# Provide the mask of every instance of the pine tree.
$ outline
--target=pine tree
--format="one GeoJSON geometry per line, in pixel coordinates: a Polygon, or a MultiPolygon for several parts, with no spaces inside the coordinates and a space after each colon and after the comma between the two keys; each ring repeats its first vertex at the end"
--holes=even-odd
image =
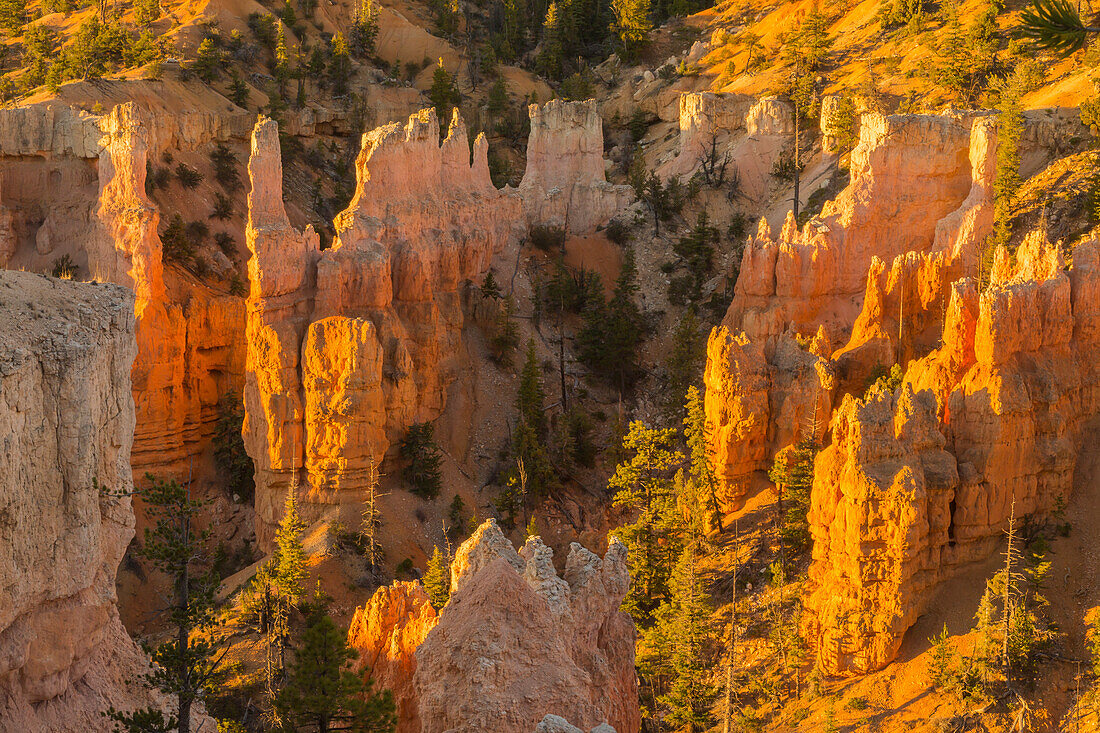
{"type": "Polygon", "coordinates": [[[247,86],[240,76],[234,71],[231,78],[229,89],[229,98],[236,106],[246,109],[249,95],[249,91],[247,86]]]}
{"type": "Polygon", "coordinates": [[[673,334],[671,347],[664,365],[667,376],[667,385],[665,389],[665,413],[670,422],[681,423],[686,418],[688,408],[684,402],[684,395],[688,394],[688,390],[702,383],[702,369],[706,351],[705,342],[700,332],[701,327],[694,308],[688,308],[680,319],[673,334]]]}
{"type": "Polygon", "coordinates": [[[151,655],[155,668],[143,677],[144,683],[176,699],[175,716],[166,716],[156,707],[125,713],[111,708],[106,715],[115,722],[116,730],[131,733],[167,732],[190,733],[192,706],[215,689],[225,676],[209,640],[193,635],[214,625],[215,595],[219,585],[215,572],[205,560],[203,548],[210,535],[210,530],[196,530],[197,514],[204,504],[191,498],[189,486],[172,481],[159,481],[147,473],[150,486],[137,492],[145,501],[147,518],[153,525],[145,530],[143,543],[136,553],[172,582],[171,602],[166,614],[174,632],[171,639],[158,646],[151,655]]]}
{"type": "Polygon", "coordinates": [[[278,82],[280,95],[285,96],[285,83],[290,76],[289,55],[285,36],[284,27],[281,23],[278,27],[275,50],[273,74],[278,82]]]}
{"type": "Polygon", "coordinates": [[[292,486],[289,490],[284,505],[284,512],[275,535],[277,564],[274,570],[278,590],[281,596],[289,602],[295,602],[301,597],[306,573],[307,560],[300,538],[306,526],[298,513],[296,499],[296,487],[292,486]]]}
{"type": "Polygon", "coordinates": [[[161,15],[161,9],[159,0],[138,0],[135,4],[135,18],[139,25],[147,25],[159,19],[161,15]]]}
{"type": "Polygon", "coordinates": [[[355,12],[350,33],[351,50],[358,58],[367,59],[375,54],[377,38],[379,32],[378,11],[371,0],[361,0],[355,12]]]}
{"type": "Polygon", "coordinates": [[[536,516],[532,514],[525,530],[525,539],[539,536],[539,531],[536,516]]]}
{"type": "Polygon", "coordinates": [[[557,1],[550,3],[543,25],[541,48],[536,63],[537,67],[542,74],[552,79],[559,80],[562,74],[563,41],[562,43],[563,22],[557,1]]]}
{"type": "Polygon", "coordinates": [[[423,584],[428,594],[432,605],[437,611],[442,609],[448,601],[450,592],[450,569],[451,559],[443,554],[436,545],[428,562],[425,574],[423,578],[423,584]]]}
{"type": "Polygon", "coordinates": [[[1019,143],[1023,122],[1018,90],[1011,83],[1002,95],[1001,109],[998,119],[997,154],[997,166],[994,184],[994,222],[993,245],[1007,244],[1011,234],[1012,206],[1021,185],[1019,147],[1019,143]]]}
{"type": "Polygon", "coordinates": [[[668,595],[668,578],[681,549],[679,540],[682,521],[677,514],[675,503],[675,488],[671,473],[683,460],[683,455],[675,449],[676,429],[654,430],[635,420],[630,424],[629,431],[623,440],[623,449],[632,456],[618,466],[607,487],[614,491],[613,506],[625,510],[635,517],[633,521],[618,528],[614,533],[626,544],[633,583],[623,606],[643,627],[651,621],[653,612],[668,595]]]}
{"type": "Polygon", "coordinates": [[[841,95],[838,99],[836,106],[832,109],[828,119],[828,125],[836,147],[838,159],[836,164],[840,165],[840,159],[851,153],[858,141],[859,135],[859,116],[856,112],[856,107],[851,95],[841,95]]]}
{"type": "Polygon", "coordinates": [[[623,261],[610,303],[604,304],[602,295],[586,300],[585,322],[577,338],[580,351],[580,358],[589,368],[607,380],[619,386],[621,392],[626,392],[626,387],[639,371],[637,351],[643,339],[644,325],[642,315],[632,298],[638,289],[637,274],[633,250],[628,248],[624,250],[623,261]]]}
{"type": "Polygon", "coordinates": [[[428,98],[435,110],[442,130],[450,121],[452,108],[460,104],[461,96],[451,75],[447,70],[441,57],[433,74],[433,82],[428,91],[428,98]]]}
{"type": "Polygon", "coordinates": [[[434,428],[430,422],[411,424],[400,446],[400,456],[409,462],[403,472],[403,476],[410,486],[410,490],[422,498],[431,499],[437,496],[442,486],[442,478],[440,468],[442,455],[434,440],[434,428]]]}
{"type": "Polygon", "coordinates": [[[954,651],[945,623],[942,632],[929,640],[932,645],[931,659],[929,664],[930,680],[933,688],[939,691],[945,690],[951,682],[954,663],[954,651]]]}
{"type": "Polygon", "coordinates": [[[213,39],[208,37],[200,43],[196,52],[196,60],[193,66],[199,78],[208,83],[213,82],[220,73],[224,60],[221,52],[218,48],[213,39]]]}
{"type": "Polygon", "coordinates": [[[545,413],[545,394],[540,376],[539,365],[534,341],[529,339],[525,362],[521,372],[517,395],[517,408],[519,412],[520,421],[529,425],[540,440],[545,439],[547,434],[547,423],[545,413]]]}
{"type": "Polygon", "coordinates": [[[716,722],[711,710],[719,692],[710,680],[708,657],[713,635],[710,620],[712,608],[697,566],[699,550],[697,539],[692,539],[685,548],[671,576],[670,585],[671,601],[659,612],[669,629],[671,680],[668,693],[660,700],[669,708],[667,720],[683,732],[698,733],[709,730],[716,722]]]}
{"type": "Polygon", "coordinates": [[[365,682],[345,667],[357,654],[347,645],[347,634],[339,629],[329,616],[321,602],[313,602],[294,660],[289,666],[285,683],[276,696],[275,707],[288,730],[324,733],[338,730],[359,733],[389,733],[396,729],[397,720],[391,691],[374,692],[369,681],[365,682]]]}
{"type": "Polygon", "coordinates": [[[809,531],[808,516],[813,478],[813,467],[817,449],[813,436],[809,435],[799,440],[796,444],[786,447],[778,453],[769,474],[769,479],[775,484],[778,494],[777,512],[779,516],[781,547],[781,553],[787,549],[800,553],[808,548],[811,540],[809,531]]]}
{"type": "Polygon", "coordinates": [[[329,77],[332,84],[334,95],[339,96],[346,94],[348,82],[351,74],[352,65],[347,42],[343,35],[338,32],[332,38],[330,44],[330,52],[331,60],[328,67],[329,77]]]}
{"type": "Polygon", "coordinates": [[[488,112],[495,117],[501,115],[508,107],[509,101],[507,89],[503,76],[497,76],[493,84],[490,88],[486,103],[488,112]]]}
{"type": "Polygon", "coordinates": [[[13,35],[17,35],[22,28],[26,19],[26,3],[22,0],[0,0],[0,26],[13,35]]]}
{"type": "Polygon", "coordinates": [[[624,58],[629,61],[636,59],[639,52],[648,42],[652,24],[650,17],[650,0],[611,0],[611,8],[614,15],[614,22],[611,29],[619,39],[624,58]]]}
{"type": "Polygon", "coordinates": [[[718,481],[709,457],[710,448],[711,428],[707,420],[703,396],[693,384],[688,388],[685,408],[686,414],[683,421],[684,432],[690,460],[688,478],[695,488],[700,511],[705,511],[708,518],[708,524],[721,529],[721,518],[717,495],[718,481]]]}

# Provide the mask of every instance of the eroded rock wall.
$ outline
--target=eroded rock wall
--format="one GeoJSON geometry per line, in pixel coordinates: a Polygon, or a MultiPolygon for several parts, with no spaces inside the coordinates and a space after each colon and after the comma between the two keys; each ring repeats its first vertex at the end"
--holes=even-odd
{"type": "Polygon", "coordinates": [[[486,140],[480,135],[471,150],[461,118],[455,113],[447,138],[440,146],[434,110],[423,110],[403,125],[389,124],[365,134],[356,165],[358,186],[348,209],[338,215],[333,246],[322,252],[312,227],[300,232],[291,227],[282,202],[282,175],[277,126],[268,119],[257,124],[252,137],[248,230],[250,292],[247,319],[248,360],[245,391],[245,444],[256,465],[257,533],[261,543],[269,540],[289,486],[297,486],[307,514],[328,505],[359,500],[371,473],[410,423],[434,419],[443,409],[448,389],[463,368],[461,287],[486,272],[493,256],[521,238],[525,223],[519,197],[495,190],[489,178],[486,140]]]}
{"type": "Polygon", "coordinates": [[[0,729],[34,732],[100,730],[104,724],[101,714],[111,705],[124,710],[159,703],[132,683],[149,665],[121,625],[115,602],[115,574],[135,528],[129,493],[133,487],[129,458],[135,417],[129,374],[136,352],[133,294],[115,285],[71,283],[28,273],[0,272],[0,436],[0,549],[0,729]],[[101,493],[100,487],[122,496],[101,493]]]}
{"type": "Polygon", "coordinates": [[[833,442],[817,457],[810,520],[815,543],[805,598],[805,626],[825,670],[836,673],[860,673],[880,668],[894,658],[904,633],[923,609],[933,587],[963,563],[987,557],[997,546],[1015,505],[1016,517],[1046,513],[1069,494],[1084,422],[1100,414],[1097,313],[1100,309],[1100,246],[1095,240],[1079,245],[1067,274],[1058,249],[1033,236],[1017,252],[1014,264],[1003,249],[997,253],[990,286],[979,295],[968,279],[952,285],[942,348],[909,365],[903,385],[895,394],[877,393],[862,401],[848,397],[833,421],[833,442]]]}
{"type": "Polygon", "coordinates": [[[630,186],[614,185],[606,182],[602,122],[594,100],[578,101],[553,100],[543,105],[529,105],[530,129],[525,173],[518,189],[529,224],[560,227],[569,233],[580,234],[588,233],[605,224],[632,203],[635,197],[630,186]]]}

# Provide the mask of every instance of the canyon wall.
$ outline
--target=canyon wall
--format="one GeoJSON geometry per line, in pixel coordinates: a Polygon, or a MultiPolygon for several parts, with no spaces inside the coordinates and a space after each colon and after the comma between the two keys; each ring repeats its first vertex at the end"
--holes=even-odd
{"type": "Polygon", "coordinates": [[[919,614],[934,587],[961,564],[989,556],[999,543],[1013,510],[1017,518],[1047,513],[1068,497],[1085,422],[1100,414],[1100,365],[1096,360],[1100,336],[1100,244],[1093,240],[1075,248],[1073,266],[1067,273],[1058,250],[1039,237],[1030,237],[1011,260],[1003,248],[996,255],[990,286],[979,294],[969,279],[952,285],[942,346],[908,366],[903,385],[893,394],[880,390],[863,399],[846,397],[833,422],[833,442],[817,457],[810,518],[815,547],[805,597],[805,627],[824,669],[833,673],[860,673],[880,668],[894,657],[905,632],[919,614]]]}
{"type": "Polygon", "coordinates": [[[534,536],[517,552],[492,519],[487,521],[457,549],[453,563],[450,600],[438,615],[428,606],[425,592],[418,583],[398,583],[378,590],[367,606],[356,611],[348,642],[360,651],[360,668],[378,683],[394,690],[400,711],[399,733],[479,732],[504,733],[535,730],[548,717],[559,716],[582,727],[635,733],[641,727],[634,664],[634,624],[619,608],[630,586],[625,547],[613,539],[603,559],[573,543],[561,578],[553,567],[552,551],[534,536]]]}
{"type": "Polygon", "coordinates": [[[149,664],[122,626],[115,603],[115,574],[135,528],[129,493],[133,488],[129,459],[135,415],[129,379],[136,352],[133,294],[109,284],[78,284],[28,273],[0,271],[0,435],[0,562],[0,727],[10,731],[49,732],[101,730],[105,724],[100,714],[112,705],[123,710],[162,704],[134,682],[149,664]]]}
{"type": "Polygon", "coordinates": [[[559,227],[572,234],[588,233],[605,224],[632,203],[635,197],[632,187],[612,184],[606,182],[602,122],[594,100],[580,101],[550,100],[545,105],[529,105],[530,129],[525,172],[518,189],[529,224],[559,227]]]}
{"type": "Polygon", "coordinates": [[[244,364],[244,305],[241,299],[212,290],[195,281],[178,288],[166,285],[157,208],[146,194],[145,181],[149,156],[162,149],[189,150],[239,134],[242,117],[218,113],[152,113],[127,102],[102,115],[94,115],[53,102],[0,110],[0,152],[11,209],[0,212],[0,250],[6,250],[7,267],[41,269],[54,260],[67,255],[86,275],[133,289],[139,347],[132,374],[137,417],[132,460],[135,474],[173,472],[182,475],[212,433],[218,400],[228,392],[240,390],[244,364]]]}
{"type": "Polygon", "coordinates": [[[356,165],[357,187],[349,207],[336,217],[333,247],[322,251],[311,227],[300,233],[290,225],[282,200],[282,169],[277,125],[268,119],[257,123],[252,136],[247,243],[250,251],[244,434],[246,447],[256,464],[257,535],[263,544],[270,540],[288,488],[297,487],[306,516],[315,518],[325,505],[359,501],[372,471],[412,423],[435,419],[444,407],[448,389],[464,369],[462,287],[487,272],[492,256],[521,239],[525,224],[519,197],[495,190],[489,178],[486,138],[479,136],[470,150],[464,123],[456,111],[446,138],[440,146],[434,109],[411,115],[406,125],[388,124],[364,135],[356,165]]]}

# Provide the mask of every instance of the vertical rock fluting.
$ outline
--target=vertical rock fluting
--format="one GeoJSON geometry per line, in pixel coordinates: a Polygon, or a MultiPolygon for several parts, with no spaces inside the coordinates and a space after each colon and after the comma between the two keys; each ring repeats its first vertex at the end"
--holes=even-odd
{"type": "Polygon", "coordinates": [[[322,252],[312,228],[300,233],[291,226],[282,203],[282,177],[277,125],[268,119],[257,124],[252,139],[248,230],[250,291],[247,322],[248,358],[245,393],[245,443],[256,464],[257,533],[262,543],[268,541],[289,485],[298,485],[307,513],[323,505],[359,500],[371,471],[411,423],[436,418],[444,407],[447,389],[463,370],[461,284],[486,272],[493,256],[522,235],[524,220],[519,197],[495,190],[489,178],[486,141],[482,135],[474,143],[472,161],[464,124],[456,112],[446,139],[440,146],[434,110],[423,110],[403,125],[389,124],[366,134],[356,164],[358,186],[348,209],[337,215],[334,246],[322,252]]]}
{"type": "Polygon", "coordinates": [[[138,352],[132,375],[137,417],[132,462],[136,476],[149,472],[187,472],[188,459],[198,454],[213,430],[218,400],[226,393],[239,388],[244,359],[243,337],[244,307],[239,298],[214,294],[201,287],[170,295],[165,284],[161,243],[158,231],[159,213],[144,189],[149,145],[147,124],[133,103],[126,103],[97,119],[102,134],[98,156],[99,194],[96,215],[98,227],[86,241],[89,270],[100,278],[134,289],[138,352]]]}
{"type": "Polygon", "coordinates": [[[529,224],[561,227],[569,233],[581,234],[593,231],[629,206],[635,197],[631,187],[608,183],[605,178],[602,122],[594,100],[576,101],[553,100],[543,105],[529,105],[530,129],[525,173],[518,189],[529,224]]]}
{"type": "Polygon", "coordinates": [[[1,272],[0,279],[0,457],[0,579],[0,729],[34,732],[100,730],[104,724],[101,714],[111,705],[123,710],[157,703],[132,682],[149,664],[123,629],[115,603],[115,574],[135,528],[129,493],[133,488],[129,458],[135,417],[129,379],[135,349],[133,295],[116,285],[75,284],[26,273],[1,272]]]}
{"type": "Polygon", "coordinates": [[[1066,274],[1057,249],[1033,236],[1018,250],[1014,266],[1003,249],[997,255],[989,288],[978,296],[969,280],[952,287],[942,347],[910,365],[898,395],[873,394],[866,402],[848,399],[834,420],[834,441],[817,458],[810,520],[816,546],[805,597],[805,625],[826,671],[857,674],[879,668],[892,660],[905,631],[923,608],[932,588],[960,564],[985,557],[996,548],[1014,503],[1017,516],[1046,513],[1069,494],[1084,422],[1100,413],[1097,315],[1100,310],[1100,263],[1095,239],[1074,249],[1074,267],[1066,274]]]}
{"type": "Polygon", "coordinates": [[[711,426],[710,457],[719,481],[719,498],[722,511],[731,511],[750,488],[752,474],[768,469],[778,451],[806,436],[825,437],[836,383],[835,373],[823,332],[804,347],[793,334],[786,333],[774,338],[752,341],[743,333],[731,334],[723,325],[713,330],[708,341],[704,379],[706,391],[704,404],[708,422],[711,426]]]}

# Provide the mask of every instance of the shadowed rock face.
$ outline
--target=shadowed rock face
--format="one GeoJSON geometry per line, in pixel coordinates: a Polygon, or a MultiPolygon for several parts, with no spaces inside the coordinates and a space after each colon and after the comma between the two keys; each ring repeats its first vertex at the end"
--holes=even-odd
{"type": "Polygon", "coordinates": [[[115,603],[115,573],[135,529],[129,493],[133,488],[129,458],[135,421],[129,376],[135,353],[133,294],[115,285],[78,284],[26,273],[0,271],[0,429],[0,554],[0,727],[14,731],[81,731],[102,729],[101,713],[111,704],[123,710],[155,703],[150,694],[127,685],[149,665],[121,625],[115,603]],[[124,495],[120,497],[101,493],[99,486],[124,495]]]}
{"type": "Polygon", "coordinates": [[[262,544],[269,541],[289,485],[299,486],[305,514],[317,515],[322,505],[358,500],[372,470],[411,423],[434,419],[443,409],[448,388],[463,368],[461,285],[486,273],[493,255],[520,238],[525,227],[519,197],[497,191],[489,179],[486,141],[482,135],[474,143],[472,161],[464,124],[456,111],[447,138],[440,146],[434,110],[425,110],[410,117],[406,125],[389,124],[366,134],[356,163],[357,187],[349,208],[336,217],[334,246],[322,252],[312,227],[300,232],[290,226],[282,201],[282,176],[277,125],[269,120],[258,122],[252,137],[248,230],[250,293],[248,301],[245,444],[256,465],[257,534],[262,544]]]}
{"type": "Polygon", "coordinates": [[[399,726],[401,733],[456,731],[503,733],[536,729],[548,711],[588,728],[607,722],[620,731],[638,731],[640,723],[634,667],[634,624],[618,609],[630,586],[624,546],[614,539],[603,559],[573,543],[561,577],[554,568],[551,551],[536,536],[517,552],[491,519],[457,549],[453,565],[451,599],[437,617],[420,585],[399,582],[378,590],[367,606],[356,611],[348,641],[360,651],[363,667],[372,666],[371,678],[393,690],[402,714],[399,726]]]}
{"type": "Polygon", "coordinates": [[[602,122],[594,100],[572,102],[561,100],[553,100],[543,105],[530,105],[528,109],[531,130],[528,142],[526,169],[518,189],[529,224],[561,227],[569,233],[581,234],[593,231],[624,210],[635,199],[632,187],[609,184],[605,178],[602,122]]]}

